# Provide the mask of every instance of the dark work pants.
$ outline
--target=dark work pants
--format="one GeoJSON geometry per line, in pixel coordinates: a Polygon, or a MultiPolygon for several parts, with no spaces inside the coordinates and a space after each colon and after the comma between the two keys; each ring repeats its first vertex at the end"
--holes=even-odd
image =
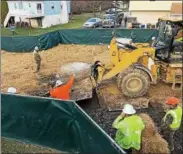
{"type": "Polygon", "coordinates": [[[162,132],[164,137],[167,141],[169,145],[170,150],[173,151],[174,149],[174,137],[175,131],[171,130],[166,130],[168,129],[165,130],[162,132]]]}
{"type": "Polygon", "coordinates": [[[40,69],[41,61],[36,61],[37,67],[36,71],[39,71],[40,69]]]}

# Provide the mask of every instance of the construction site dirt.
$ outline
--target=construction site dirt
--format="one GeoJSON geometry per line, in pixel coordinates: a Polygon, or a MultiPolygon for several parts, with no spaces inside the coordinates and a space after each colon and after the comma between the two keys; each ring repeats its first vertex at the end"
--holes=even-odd
{"type": "MultiPolygon", "coordinates": [[[[120,111],[110,112],[106,108],[104,109],[86,109],[86,111],[96,122],[98,124],[113,138],[115,137],[116,130],[113,127],[112,129],[112,124],[116,117],[120,115],[121,112],[120,111]]],[[[153,120],[154,121],[156,126],[157,126],[159,131],[160,131],[161,122],[161,118],[162,120],[164,114],[163,114],[160,112],[153,112],[153,109],[148,108],[146,109],[141,109],[137,111],[138,115],[140,113],[145,113],[149,115],[153,120]]],[[[174,138],[174,142],[175,148],[173,152],[170,153],[172,154],[178,154],[183,153],[183,151],[182,144],[183,144],[182,140],[183,136],[182,127],[177,131],[176,132],[174,138]]],[[[167,136],[163,136],[164,139],[166,139],[169,137],[167,136]]],[[[158,154],[158,153],[159,152],[155,153],[158,154]]],[[[183,122],[182,123],[183,125],[183,122]]],[[[158,152],[158,149],[157,150],[158,152]]]]}
{"type": "MultiPolygon", "coordinates": [[[[15,87],[18,93],[26,95],[42,96],[46,97],[45,94],[48,93],[50,87],[49,87],[48,83],[60,70],[60,66],[73,62],[77,62],[94,63],[97,59],[105,63],[109,62],[109,57],[108,53],[107,46],[101,45],[96,46],[76,45],[60,45],[49,50],[40,52],[42,59],[41,69],[38,74],[34,73],[36,67],[34,61],[32,53],[10,53],[3,51],[1,52],[2,56],[2,69],[1,88],[2,92],[6,92],[8,87],[15,87]]],[[[151,85],[149,90],[145,97],[139,98],[142,100],[137,102],[135,99],[128,99],[123,97],[121,93],[117,93],[116,95],[112,95],[107,92],[103,90],[103,96],[109,96],[103,101],[108,104],[102,108],[100,108],[96,105],[88,105],[92,103],[91,96],[92,98],[92,86],[88,77],[80,81],[76,81],[73,86],[71,93],[71,99],[77,101],[77,102],[81,99],[90,98],[89,104],[87,101],[79,102],[79,104],[85,103],[81,107],[113,138],[114,138],[116,130],[112,128],[112,123],[116,117],[120,114],[120,111],[111,112],[107,111],[111,108],[112,109],[121,109],[124,103],[131,102],[135,107],[138,111],[138,113],[147,113],[154,121],[156,126],[160,129],[161,120],[164,114],[161,110],[158,105],[164,103],[167,97],[175,96],[181,99],[181,91],[174,91],[171,89],[171,85],[160,82],[155,85],[151,85]],[[152,108],[148,108],[148,102],[153,99],[156,100],[157,106],[155,105],[156,111],[152,108]]],[[[175,133],[174,143],[175,147],[174,153],[183,153],[182,142],[182,136],[183,138],[182,128],[175,133]]],[[[106,84],[109,84],[114,85],[110,82],[106,84]]],[[[67,78],[63,80],[69,80],[67,78]]],[[[105,84],[101,85],[105,87],[105,84]]],[[[110,86],[116,89],[116,87],[110,86]]]]}

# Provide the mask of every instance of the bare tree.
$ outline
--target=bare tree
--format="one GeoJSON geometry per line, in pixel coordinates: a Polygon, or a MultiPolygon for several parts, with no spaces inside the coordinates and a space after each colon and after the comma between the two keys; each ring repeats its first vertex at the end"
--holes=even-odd
{"type": "Polygon", "coordinates": [[[74,15],[75,13],[77,14],[86,12],[90,13],[89,12],[94,14],[94,16],[96,16],[96,12],[100,12],[101,13],[102,11],[111,7],[111,1],[103,1],[105,0],[98,1],[88,0],[78,1],[74,0],[76,1],[71,1],[71,11],[74,15]]]}
{"type": "Polygon", "coordinates": [[[96,18],[96,12],[101,12],[102,10],[102,3],[103,5],[104,1],[94,1],[88,0],[87,3],[87,8],[91,10],[92,10],[94,18],[95,16],[96,18]]]}

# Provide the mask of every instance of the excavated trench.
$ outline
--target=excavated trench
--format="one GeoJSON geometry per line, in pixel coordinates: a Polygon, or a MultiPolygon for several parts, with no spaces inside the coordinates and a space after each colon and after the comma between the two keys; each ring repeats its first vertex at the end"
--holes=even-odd
{"type": "MultiPolygon", "coordinates": [[[[104,130],[113,138],[115,137],[116,130],[112,128],[112,124],[115,119],[120,113],[122,111],[109,111],[108,108],[106,108],[100,107],[96,93],[93,90],[93,94],[92,98],[80,100],[76,101],[76,102],[92,119],[104,130]]],[[[148,108],[141,109],[137,110],[137,112],[138,114],[143,113],[145,113],[149,115],[155,123],[155,124],[159,131],[160,132],[161,121],[165,113],[164,114],[164,110],[162,107],[159,103],[155,101],[153,106],[150,104],[148,108]]],[[[183,153],[183,149],[182,144],[183,144],[182,139],[183,137],[182,126],[181,124],[181,128],[177,131],[176,132],[174,138],[174,148],[175,150],[170,154],[174,154],[183,153]]],[[[45,97],[49,97],[49,95],[47,93],[46,95],[47,89],[46,87],[45,89],[33,91],[29,93],[31,95],[45,97]]],[[[162,137],[166,140],[168,139],[168,135],[162,137]]],[[[46,80],[45,82],[49,81],[48,80],[48,78],[44,80],[46,80]]]]}
{"type": "MultiPolygon", "coordinates": [[[[107,110],[109,109],[104,108],[100,108],[96,109],[89,107],[86,104],[84,108],[83,108],[96,123],[102,128],[113,138],[115,137],[116,130],[112,128],[112,124],[115,119],[121,112],[122,111],[115,111],[111,112],[107,110]]],[[[158,108],[155,108],[151,106],[148,107],[148,108],[137,110],[137,114],[144,113],[148,114],[151,117],[159,131],[160,132],[161,121],[165,113],[164,114],[163,109],[159,108],[159,106],[156,107],[158,108]]],[[[182,137],[183,139],[182,124],[181,127],[178,131],[175,132],[174,141],[174,151],[170,153],[172,154],[176,154],[183,153],[183,149],[182,144],[183,146],[182,137]]],[[[167,135],[162,137],[165,138],[163,139],[167,140],[169,136],[167,135]]],[[[183,125],[183,122],[182,123],[183,125]]]]}
{"type": "MultiPolygon", "coordinates": [[[[89,99],[81,100],[75,102],[93,119],[104,131],[106,131],[113,139],[115,136],[116,130],[112,128],[112,124],[115,119],[121,112],[122,111],[109,111],[108,108],[104,108],[100,107],[98,100],[95,94],[94,93],[93,98],[89,99]]],[[[137,110],[137,114],[144,113],[148,114],[152,119],[160,132],[161,120],[163,118],[164,114],[162,106],[157,106],[159,105],[153,106],[149,105],[149,107],[144,109],[141,109],[137,110]]],[[[182,139],[183,137],[182,126],[181,124],[181,128],[177,131],[176,132],[174,138],[174,145],[175,150],[170,154],[174,154],[183,153],[183,149],[182,144],[183,144],[182,139]]],[[[166,140],[168,139],[168,135],[162,137],[166,140]]]]}

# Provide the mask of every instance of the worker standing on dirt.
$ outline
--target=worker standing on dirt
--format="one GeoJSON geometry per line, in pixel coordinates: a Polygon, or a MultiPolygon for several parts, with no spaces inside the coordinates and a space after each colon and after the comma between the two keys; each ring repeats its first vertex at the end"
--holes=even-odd
{"type": "Polygon", "coordinates": [[[124,107],[123,111],[115,120],[113,124],[113,128],[116,128],[117,130],[115,139],[117,143],[121,146],[121,148],[128,150],[132,150],[132,148],[137,149],[135,150],[140,150],[141,146],[141,133],[142,131],[145,127],[144,123],[140,117],[136,115],[135,116],[136,111],[133,107],[132,105],[128,104],[127,103],[124,107]]]}
{"type": "Polygon", "coordinates": [[[62,84],[64,83],[60,80],[57,80],[55,86],[55,88],[50,90],[50,95],[53,99],[54,98],[65,100],[70,100],[70,91],[73,84],[75,75],[72,75],[69,81],[65,84],[62,84]]]}
{"type": "Polygon", "coordinates": [[[182,35],[183,31],[183,28],[181,24],[179,24],[177,28],[178,33],[177,34],[175,37],[175,40],[178,41],[183,41],[183,33],[182,35]]]}
{"type": "Polygon", "coordinates": [[[38,52],[39,48],[36,46],[34,49],[34,53],[33,51],[34,55],[34,59],[36,63],[37,66],[36,71],[35,73],[39,71],[40,69],[41,61],[41,57],[39,53],[38,52]]]}
{"type": "Polygon", "coordinates": [[[179,129],[181,124],[182,114],[182,108],[178,105],[179,103],[179,99],[178,99],[174,97],[170,97],[172,98],[168,98],[167,102],[166,100],[166,104],[167,104],[169,109],[168,110],[165,115],[163,119],[161,127],[164,135],[168,137],[168,141],[170,146],[170,150],[173,151],[174,149],[174,141],[173,139],[175,131],[179,129]]]}
{"type": "Polygon", "coordinates": [[[173,46],[177,47],[181,47],[180,52],[182,52],[183,41],[183,37],[182,33],[183,33],[182,25],[180,24],[173,29],[174,33],[177,33],[174,39],[173,46]]]}

